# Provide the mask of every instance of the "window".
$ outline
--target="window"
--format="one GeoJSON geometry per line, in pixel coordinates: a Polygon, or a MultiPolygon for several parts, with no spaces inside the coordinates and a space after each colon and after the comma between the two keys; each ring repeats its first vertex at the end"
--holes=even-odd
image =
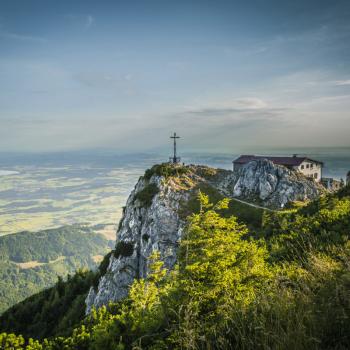
{"type": "Polygon", "coordinates": [[[314,178],[317,179],[318,178],[318,174],[316,173],[314,173],[314,178]]]}
{"type": "Polygon", "coordinates": [[[301,165],[301,169],[304,169],[304,165],[301,165]]]}
{"type": "Polygon", "coordinates": [[[306,164],[306,168],[309,168],[309,164],[306,164]]]}
{"type": "Polygon", "coordinates": [[[310,168],[312,169],[313,168],[313,164],[310,164],[310,168]]]}

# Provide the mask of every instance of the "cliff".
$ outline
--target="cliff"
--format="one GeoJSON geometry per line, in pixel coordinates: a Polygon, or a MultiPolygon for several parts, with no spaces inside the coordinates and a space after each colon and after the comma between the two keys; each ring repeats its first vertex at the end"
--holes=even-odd
{"type": "Polygon", "coordinates": [[[174,166],[167,164],[158,165],[146,171],[145,175],[141,177],[129,197],[117,233],[116,248],[111,255],[106,273],[101,277],[97,288],[91,288],[86,299],[86,312],[89,313],[92,307],[99,307],[106,304],[110,301],[115,301],[127,296],[129,287],[135,278],[142,278],[147,276],[148,270],[147,259],[153,251],[158,250],[166,268],[170,269],[175,265],[177,247],[185,226],[185,217],[196,209],[195,200],[198,189],[222,196],[250,201],[271,208],[281,208],[291,201],[313,199],[317,198],[323,191],[322,187],[304,176],[281,166],[277,166],[267,160],[251,161],[237,172],[200,166],[174,166]]]}

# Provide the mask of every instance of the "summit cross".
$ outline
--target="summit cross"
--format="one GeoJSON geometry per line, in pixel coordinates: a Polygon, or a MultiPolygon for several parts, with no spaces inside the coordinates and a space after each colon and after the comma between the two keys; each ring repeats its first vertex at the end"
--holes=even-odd
{"type": "Polygon", "coordinates": [[[179,139],[180,137],[176,135],[176,132],[174,132],[174,135],[169,138],[173,139],[174,145],[173,144],[174,150],[174,152],[173,157],[170,157],[170,162],[174,163],[175,164],[179,163],[180,161],[180,157],[177,157],[176,150],[176,139],[179,139]]]}

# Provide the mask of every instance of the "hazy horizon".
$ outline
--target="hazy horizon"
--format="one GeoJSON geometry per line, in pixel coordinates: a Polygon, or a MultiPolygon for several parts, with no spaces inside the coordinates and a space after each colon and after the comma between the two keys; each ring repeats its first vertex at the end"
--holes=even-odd
{"type": "MultiPolygon", "coordinates": [[[[193,154],[202,155],[224,155],[249,153],[260,154],[278,154],[291,155],[295,154],[306,155],[311,152],[311,153],[320,152],[324,153],[337,151],[341,152],[344,151],[348,153],[350,150],[350,145],[334,146],[291,146],[279,145],[271,146],[255,145],[243,147],[235,146],[231,148],[227,147],[220,149],[216,149],[193,147],[183,147],[181,138],[177,142],[177,149],[179,154],[189,155],[193,154]]],[[[95,155],[118,156],[149,155],[155,155],[170,156],[173,151],[173,141],[166,137],[162,139],[164,144],[160,146],[146,149],[132,150],[125,150],[114,147],[105,147],[85,148],[66,150],[10,150],[6,151],[0,150],[0,157],[11,155],[19,156],[52,155],[66,154],[69,155],[95,155]]]]}

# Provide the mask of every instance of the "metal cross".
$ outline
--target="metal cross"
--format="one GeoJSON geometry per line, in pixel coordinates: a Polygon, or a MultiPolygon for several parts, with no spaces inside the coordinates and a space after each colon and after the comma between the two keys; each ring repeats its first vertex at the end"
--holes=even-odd
{"type": "Polygon", "coordinates": [[[179,162],[180,162],[180,157],[177,157],[176,152],[176,139],[179,139],[180,137],[176,135],[176,132],[174,132],[174,135],[170,137],[170,138],[174,140],[174,152],[173,157],[170,158],[170,161],[175,164],[179,162]]]}

